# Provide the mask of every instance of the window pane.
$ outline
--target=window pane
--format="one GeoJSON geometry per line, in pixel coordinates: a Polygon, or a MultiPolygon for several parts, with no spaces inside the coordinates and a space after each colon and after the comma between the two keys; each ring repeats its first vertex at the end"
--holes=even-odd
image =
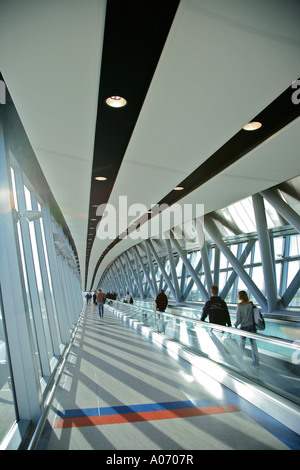
{"type": "Polygon", "coordinates": [[[14,385],[10,367],[10,362],[8,346],[6,335],[4,311],[2,306],[1,289],[0,290],[0,442],[1,442],[11,427],[16,422],[17,418],[13,389],[14,385]]]}
{"type": "MultiPolygon", "coordinates": [[[[290,239],[291,244],[290,247],[290,256],[299,256],[300,252],[300,236],[298,235],[292,235],[290,239]]],[[[299,263],[300,265],[300,262],[299,263]]]]}
{"type": "Polygon", "coordinates": [[[43,288],[42,279],[39,261],[38,254],[34,222],[29,222],[29,228],[32,248],[33,254],[34,264],[38,289],[38,292],[40,300],[40,304],[45,335],[47,346],[48,356],[50,360],[53,356],[53,349],[50,331],[47,312],[45,298],[43,288]]]}
{"type": "MultiPolygon", "coordinates": [[[[54,316],[58,338],[59,342],[61,342],[61,337],[58,319],[53,289],[51,276],[49,264],[49,260],[48,255],[46,242],[44,228],[43,220],[44,219],[40,218],[40,222],[42,237],[43,244],[45,256],[47,272],[52,303],[54,316]]],[[[42,210],[41,206],[38,203],[38,210],[42,210]]]]}
{"type": "Polygon", "coordinates": [[[275,259],[280,259],[283,255],[283,241],[284,241],[283,237],[277,237],[273,239],[274,249],[275,259]]]}
{"type": "Polygon", "coordinates": [[[13,192],[14,199],[15,209],[18,210],[18,205],[16,189],[15,178],[15,174],[13,168],[10,168],[11,172],[11,177],[13,192]]]}
{"type": "Polygon", "coordinates": [[[29,321],[31,328],[33,344],[34,355],[36,366],[38,371],[38,375],[41,379],[42,375],[42,371],[41,367],[40,356],[38,348],[37,337],[34,319],[32,309],[31,300],[30,296],[26,270],[24,254],[23,243],[22,239],[20,226],[20,222],[18,222],[17,225],[18,236],[20,249],[21,257],[23,272],[24,283],[26,292],[28,307],[29,321]]]}
{"type": "MultiPolygon", "coordinates": [[[[294,235],[290,237],[290,256],[295,256],[299,257],[300,249],[300,236],[298,235],[294,235]]],[[[299,270],[300,268],[300,260],[296,261],[292,261],[288,263],[288,277],[287,284],[289,285],[292,281],[299,270]]],[[[290,306],[299,307],[300,303],[300,289],[298,289],[298,291],[294,297],[290,304],[290,306]]]]}
{"type": "Polygon", "coordinates": [[[280,263],[276,263],[275,267],[276,273],[277,290],[279,293],[280,289],[280,282],[282,270],[282,264],[280,263]]]}
{"type": "MultiPolygon", "coordinates": [[[[288,282],[287,280],[288,285],[290,284],[299,270],[299,261],[291,261],[293,262],[289,262],[288,267],[288,282]]],[[[297,293],[292,300],[289,305],[290,306],[298,307],[300,304],[300,290],[299,288],[297,293]]]]}
{"type": "Polygon", "coordinates": [[[220,255],[220,269],[226,269],[228,266],[228,261],[225,255],[221,252],[220,255]]]}
{"type": "Polygon", "coordinates": [[[228,271],[222,271],[224,272],[220,272],[219,277],[219,292],[221,292],[225,285],[227,281],[228,275],[228,271]]]}
{"type": "Polygon", "coordinates": [[[260,290],[264,293],[265,289],[265,285],[263,271],[262,266],[258,266],[260,267],[254,267],[253,269],[252,278],[255,283],[260,290]]]}
{"type": "Polygon", "coordinates": [[[261,261],[260,246],[258,240],[255,244],[254,251],[255,249],[254,254],[254,263],[261,263],[261,261]]]}
{"type": "MultiPolygon", "coordinates": [[[[43,288],[41,272],[38,253],[34,221],[28,222],[30,235],[33,258],[37,284],[43,323],[44,328],[44,332],[47,345],[47,349],[49,360],[53,357],[53,349],[52,342],[49,325],[45,299],[43,288]]],[[[27,210],[32,210],[30,191],[24,185],[24,190],[26,202],[26,206],[27,210]]]]}

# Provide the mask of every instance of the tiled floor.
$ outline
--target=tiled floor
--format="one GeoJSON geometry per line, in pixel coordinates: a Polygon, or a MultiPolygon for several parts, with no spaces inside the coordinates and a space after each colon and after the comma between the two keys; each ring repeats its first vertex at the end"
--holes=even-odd
{"type": "Polygon", "coordinates": [[[37,449],[58,450],[62,449],[142,450],[192,450],[205,449],[210,450],[237,449],[300,449],[300,438],[276,421],[181,359],[177,360],[169,355],[163,346],[151,342],[106,310],[103,318],[99,320],[97,307],[91,305],[86,307],[85,315],[80,326],[42,435],[37,449]]]}

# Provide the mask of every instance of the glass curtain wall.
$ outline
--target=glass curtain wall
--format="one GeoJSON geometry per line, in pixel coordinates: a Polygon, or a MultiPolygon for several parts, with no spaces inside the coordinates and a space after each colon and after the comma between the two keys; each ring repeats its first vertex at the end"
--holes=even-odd
{"type": "Polygon", "coordinates": [[[72,332],[81,313],[83,304],[79,270],[69,241],[62,228],[53,218],[47,203],[42,199],[26,176],[17,160],[4,146],[3,133],[0,137],[0,167],[1,188],[0,201],[0,243],[1,247],[0,282],[0,449],[15,449],[20,445],[30,423],[37,423],[43,410],[44,402],[61,357],[70,340],[72,332]]]}
{"type": "Polygon", "coordinates": [[[12,374],[9,350],[9,345],[7,339],[5,316],[2,299],[1,286],[0,287],[0,442],[6,434],[8,429],[10,429],[17,420],[18,416],[16,406],[16,402],[14,392],[14,383],[12,374]]]}

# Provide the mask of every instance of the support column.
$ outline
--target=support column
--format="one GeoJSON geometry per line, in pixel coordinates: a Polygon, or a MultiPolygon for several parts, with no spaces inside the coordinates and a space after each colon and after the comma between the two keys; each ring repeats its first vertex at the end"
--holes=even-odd
{"type": "Polygon", "coordinates": [[[127,287],[125,289],[125,295],[129,288],[129,284],[124,272],[124,270],[122,264],[120,260],[120,258],[119,258],[115,261],[116,267],[116,269],[119,269],[120,267],[120,277],[122,281],[123,287],[127,287]]]}
{"type": "Polygon", "coordinates": [[[181,296],[179,288],[178,280],[175,266],[174,261],[172,249],[170,239],[165,239],[164,242],[167,249],[167,251],[170,263],[170,267],[173,281],[173,283],[176,295],[176,301],[177,303],[181,302],[181,296]]]}
{"type": "Polygon", "coordinates": [[[135,251],[133,251],[134,259],[135,257],[136,271],[137,276],[139,287],[140,285],[141,298],[144,299],[145,297],[144,291],[143,289],[143,285],[139,268],[139,265],[137,255],[135,251]]]}
{"type": "Polygon", "coordinates": [[[120,293],[118,285],[114,277],[114,274],[111,268],[110,268],[107,273],[108,278],[111,285],[115,293],[119,294],[120,296],[120,293]]]}
{"type": "Polygon", "coordinates": [[[123,267],[122,257],[120,257],[119,260],[121,267],[123,271],[123,273],[128,284],[128,289],[129,287],[132,297],[133,295],[133,287],[129,273],[129,271],[127,275],[127,270],[126,270],[124,265],[123,267]]]}
{"type": "Polygon", "coordinates": [[[111,271],[113,275],[117,286],[118,286],[118,290],[119,296],[121,296],[123,287],[117,272],[116,272],[114,264],[112,264],[111,267],[111,271]]]}
{"type": "Polygon", "coordinates": [[[208,300],[209,296],[207,291],[204,286],[201,282],[199,278],[194,269],[189,262],[183,250],[176,239],[174,238],[173,234],[170,234],[171,240],[179,255],[186,266],[187,269],[192,278],[199,289],[201,293],[204,298],[204,300],[208,300]]]}
{"type": "Polygon", "coordinates": [[[185,287],[186,279],[186,267],[184,263],[182,265],[181,275],[180,290],[181,297],[183,300],[184,296],[185,287]]]}
{"type": "Polygon", "coordinates": [[[124,254],[127,264],[128,270],[129,268],[131,272],[136,286],[137,287],[140,294],[141,299],[143,299],[143,292],[140,286],[137,278],[136,277],[134,270],[132,266],[127,252],[124,253],[124,254]]]}
{"type": "Polygon", "coordinates": [[[133,249],[136,255],[141,267],[142,268],[145,275],[146,279],[148,282],[153,294],[153,296],[155,296],[155,292],[150,278],[148,273],[143,262],[136,246],[134,246],[133,249]]]}
{"type": "Polygon", "coordinates": [[[214,262],[214,281],[213,281],[215,285],[219,285],[220,264],[220,250],[218,246],[216,245],[215,244],[214,262]]]}
{"type": "Polygon", "coordinates": [[[157,254],[155,249],[151,241],[152,240],[146,240],[146,244],[148,244],[149,248],[153,255],[161,272],[163,276],[163,277],[167,283],[170,290],[175,300],[176,298],[176,293],[174,288],[164,268],[158,255],[157,254]]]}
{"type": "Polygon", "coordinates": [[[201,221],[198,219],[196,219],[196,232],[197,240],[199,244],[201,256],[203,264],[204,274],[205,272],[206,286],[207,290],[209,293],[213,284],[210,266],[205,239],[203,227],[201,221]]]}
{"type": "MultiPolygon", "coordinates": [[[[235,281],[237,277],[237,273],[234,269],[233,271],[230,275],[220,295],[222,299],[225,299],[232,285],[235,281]]],[[[244,264],[253,247],[255,243],[255,240],[250,240],[246,246],[243,252],[238,258],[238,262],[242,265],[244,264]]],[[[234,297],[236,300],[236,295],[235,293],[234,297]]]]}
{"type": "MultiPolygon", "coordinates": [[[[191,278],[183,294],[183,301],[185,302],[190,292],[191,291],[194,284],[194,280],[195,279],[191,278]]],[[[198,274],[202,267],[202,260],[201,257],[195,269],[195,273],[197,274],[198,277],[198,274]]],[[[186,270],[186,267],[184,263],[183,262],[183,266],[186,270]]]]}
{"type": "Polygon", "coordinates": [[[296,294],[298,290],[300,287],[300,271],[298,271],[294,277],[294,278],[285,292],[282,297],[282,305],[285,307],[287,307],[296,294]]]}
{"type": "Polygon", "coordinates": [[[293,226],[298,233],[300,233],[300,217],[282,198],[279,194],[279,190],[269,189],[260,193],[276,210],[279,214],[287,220],[289,224],[293,226]]]}
{"type": "Polygon", "coordinates": [[[158,293],[157,283],[155,273],[153,264],[150,250],[148,245],[147,244],[143,245],[145,246],[146,251],[149,265],[151,274],[153,288],[154,290],[154,295],[156,299],[156,297],[158,293]]]}
{"type": "Polygon", "coordinates": [[[223,240],[221,235],[215,223],[209,216],[205,216],[205,228],[216,244],[229,261],[238,274],[249,289],[252,294],[263,310],[263,311],[267,311],[268,306],[265,298],[261,292],[253,281],[238,261],[231,251],[227,246],[223,240]]]}
{"type": "MultiPolygon", "coordinates": [[[[288,263],[287,261],[283,261],[282,266],[280,284],[279,294],[282,296],[286,290],[287,289],[288,271],[288,263]]],[[[284,238],[284,242],[283,259],[287,258],[289,256],[290,250],[290,236],[288,236],[284,238]]]]}
{"type": "Polygon", "coordinates": [[[260,194],[254,194],[252,198],[257,230],[259,242],[265,285],[268,308],[268,312],[271,312],[275,310],[277,306],[277,294],[274,263],[272,257],[270,242],[265,211],[264,201],[260,194]]]}

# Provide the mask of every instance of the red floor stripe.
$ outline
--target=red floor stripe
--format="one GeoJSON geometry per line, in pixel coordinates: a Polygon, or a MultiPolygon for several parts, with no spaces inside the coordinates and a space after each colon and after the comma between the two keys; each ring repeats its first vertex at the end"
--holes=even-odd
{"type": "Polygon", "coordinates": [[[202,416],[226,413],[241,411],[232,404],[226,404],[224,405],[187,408],[183,408],[175,410],[163,410],[135,413],[117,414],[100,416],[96,416],[65,418],[57,418],[54,424],[54,428],[61,428],[82,427],[98,425],[115,424],[144,421],[167,419],[181,418],[197,416],[202,416]]]}

